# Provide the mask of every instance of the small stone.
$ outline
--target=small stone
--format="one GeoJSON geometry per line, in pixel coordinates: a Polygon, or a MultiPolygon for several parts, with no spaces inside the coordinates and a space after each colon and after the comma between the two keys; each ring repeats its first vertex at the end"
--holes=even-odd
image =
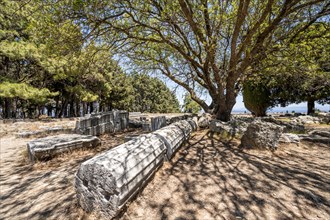
{"type": "Polygon", "coordinates": [[[280,138],[279,142],[282,143],[291,143],[298,144],[300,143],[300,139],[298,135],[296,134],[287,133],[283,133],[280,138]]]}

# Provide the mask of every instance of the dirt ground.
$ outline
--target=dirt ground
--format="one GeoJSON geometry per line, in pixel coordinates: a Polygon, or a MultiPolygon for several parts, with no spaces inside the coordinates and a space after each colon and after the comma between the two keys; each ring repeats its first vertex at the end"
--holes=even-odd
{"type": "Polygon", "coordinates": [[[91,218],[90,215],[86,215],[81,208],[79,208],[76,201],[74,185],[74,176],[80,164],[84,161],[103,151],[110,149],[124,142],[124,137],[128,134],[137,134],[142,132],[138,130],[124,133],[105,135],[101,137],[102,145],[95,149],[88,149],[75,151],[71,153],[64,154],[46,162],[38,162],[32,166],[27,160],[26,149],[26,143],[33,138],[25,139],[20,139],[10,135],[0,138],[0,219],[59,219],[80,219],[91,218]]]}
{"type": "MultiPolygon", "coordinates": [[[[222,141],[217,136],[211,137],[205,130],[193,134],[191,140],[177,152],[175,156],[170,162],[166,162],[146,187],[128,206],[118,218],[123,220],[144,219],[203,219],[330,219],[330,146],[311,144],[305,142],[298,145],[283,145],[274,153],[266,151],[243,150],[238,147],[238,141],[222,141]]],[[[17,139],[10,135],[0,138],[0,219],[98,219],[92,215],[86,213],[77,205],[74,188],[74,175],[80,163],[105,150],[113,147],[123,142],[125,134],[102,136],[103,143],[101,147],[93,150],[83,150],[63,155],[46,162],[39,162],[34,165],[28,164],[24,153],[28,139],[17,139]]]]}
{"type": "Polygon", "coordinates": [[[194,134],[189,143],[178,152],[171,162],[166,164],[155,176],[153,180],[119,218],[124,219],[181,219],[322,219],[326,220],[330,218],[330,146],[305,143],[298,145],[283,145],[274,153],[266,151],[250,150],[240,150],[237,141],[223,142],[216,137],[211,138],[205,131],[194,134]]]}

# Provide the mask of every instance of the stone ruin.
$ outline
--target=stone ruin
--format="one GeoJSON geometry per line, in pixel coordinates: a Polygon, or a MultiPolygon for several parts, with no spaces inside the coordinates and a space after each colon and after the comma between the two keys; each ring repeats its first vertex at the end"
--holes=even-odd
{"type": "Polygon", "coordinates": [[[167,121],[165,116],[159,116],[155,117],[151,117],[150,119],[148,119],[145,117],[141,117],[141,126],[144,132],[145,131],[150,132],[155,131],[161,128],[166,126],[167,125],[167,121]]]}
{"type": "MultiPolygon", "coordinates": [[[[29,156],[31,162],[35,162],[35,160],[48,159],[60,153],[61,152],[70,151],[74,149],[84,147],[87,140],[95,140],[91,136],[98,136],[107,133],[112,133],[126,130],[129,125],[129,112],[116,110],[108,112],[90,115],[79,119],[76,123],[76,128],[72,131],[81,135],[70,134],[54,136],[50,136],[46,138],[36,139],[33,141],[29,142],[27,147],[29,156]]],[[[140,117],[140,120],[147,123],[148,129],[143,130],[146,131],[155,131],[167,125],[167,124],[182,118],[187,118],[188,114],[182,116],[178,116],[167,118],[165,116],[151,117],[148,123],[144,117],[140,117]]],[[[135,137],[126,137],[125,141],[137,138],[135,137]]],[[[97,145],[91,144],[91,148],[97,145]]],[[[136,116],[142,113],[135,113],[136,116]]],[[[101,141],[97,138],[99,142],[101,141]]]]}
{"type": "Polygon", "coordinates": [[[192,131],[196,130],[198,124],[193,120],[189,119],[180,121],[148,134],[142,135],[82,163],[79,168],[75,180],[75,185],[77,194],[78,202],[83,209],[88,212],[99,211],[102,216],[108,219],[116,216],[127,202],[138,192],[145,186],[150,178],[162,165],[165,160],[169,160],[177,149],[188,139],[192,131]]]}
{"type": "Polygon", "coordinates": [[[129,125],[129,127],[134,128],[142,128],[143,131],[150,132],[155,131],[161,128],[178,121],[185,120],[189,118],[193,118],[195,116],[192,114],[186,113],[182,115],[168,116],[154,116],[148,117],[147,115],[143,114],[140,112],[130,112],[129,125]]]}
{"type": "Polygon", "coordinates": [[[41,160],[50,158],[61,153],[70,151],[81,148],[93,148],[101,144],[101,140],[97,137],[88,135],[70,134],[59,134],[61,135],[51,136],[44,138],[37,139],[28,143],[27,146],[28,155],[31,162],[35,162],[35,160],[41,160]]]}
{"type": "Polygon", "coordinates": [[[100,139],[93,136],[98,136],[107,133],[111,133],[124,130],[128,128],[128,111],[111,111],[107,112],[98,114],[93,114],[89,116],[81,118],[76,122],[76,127],[74,131],[79,134],[63,134],[36,139],[28,143],[27,147],[29,158],[32,163],[36,160],[40,160],[47,159],[51,158],[63,152],[67,152],[75,149],[89,147],[95,147],[102,143],[101,142],[100,139]]]}
{"type": "Polygon", "coordinates": [[[107,133],[111,133],[124,130],[128,128],[129,117],[129,113],[127,111],[123,111],[115,110],[116,111],[104,112],[106,113],[93,114],[89,116],[81,118],[76,122],[76,132],[81,134],[88,135],[98,136],[107,133]]]}
{"type": "MultiPolygon", "coordinates": [[[[165,160],[170,160],[182,144],[187,141],[193,131],[197,129],[197,119],[191,119],[176,121],[182,117],[167,118],[163,116],[151,118],[151,129],[156,130],[151,133],[138,136],[127,142],[92,158],[82,163],[76,173],[75,184],[78,202],[85,211],[90,212],[95,210],[100,212],[105,218],[111,218],[117,215],[125,204],[138,192],[145,186],[150,178],[162,165],[165,160]],[[175,122],[167,127],[167,123],[175,122]]],[[[75,131],[81,134],[62,134],[45,138],[40,138],[30,142],[27,145],[29,157],[31,161],[46,159],[50,158],[58,154],[80,148],[92,148],[101,144],[101,140],[97,137],[92,135],[100,135],[109,132],[114,132],[124,130],[128,127],[128,113],[124,111],[114,111],[82,118],[77,122],[75,131]]]]}
{"type": "Polygon", "coordinates": [[[257,119],[248,125],[246,132],[243,135],[241,139],[241,143],[242,147],[247,148],[268,149],[272,151],[276,150],[277,149],[277,145],[281,136],[283,131],[283,127],[272,123],[266,122],[257,119]]]}

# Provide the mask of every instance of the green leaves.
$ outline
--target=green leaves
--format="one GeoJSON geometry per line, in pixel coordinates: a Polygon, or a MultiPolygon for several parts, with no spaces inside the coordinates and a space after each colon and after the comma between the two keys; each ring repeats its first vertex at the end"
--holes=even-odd
{"type": "Polygon", "coordinates": [[[58,95],[58,92],[51,92],[46,88],[36,88],[29,85],[25,83],[17,83],[3,82],[1,83],[0,84],[0,97],[7,98],[18,98],[31,101],[33,103],[44,104],[49,100],[47,99],[58,95]]]}
{"type": "MultiPolygon", "coordinates": [[[[329,103],[330,91],[330,48],[330,35],[328,23],[318,23],[308,27],[305,32],[297,35],[288,42],[276,45],[276,47],[266,60],[260,62],[258,68],[255,69],[255,74],[249,80],[260,84],[267,89],[270,101],[276,104],[286,105],[290,103],[297,103],[310,100],[314,101],[318,101],[322,103],[329,103]]],[[[306,25],[302,23],[301,26],[306,25]]]]}
{"type": "Polygon", "coordinates": [[[134,111],[162,113],[173,112],[179,112],[179,103],[176,97],[167,87],[163,82],[156,78],[153,78],[145,74],[133,74],[131,77],[133,88],[134,101],[133,102],[132,107],[134,111]]]}
{"type": "Polygon", "coordinates": [[[186,93],[184,97],[183,110],[184,112],[189,113],[199,113],[201,110],[201,106],[197,103],[194,101],[192,99],[189,93],[186,93]]]}

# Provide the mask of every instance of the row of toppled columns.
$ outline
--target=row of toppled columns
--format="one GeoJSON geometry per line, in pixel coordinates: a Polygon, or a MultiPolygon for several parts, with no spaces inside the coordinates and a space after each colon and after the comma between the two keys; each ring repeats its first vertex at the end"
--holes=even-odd
{"type": "Polygon", "coordinates": [[[177,149],[187,140],[192,132],[197,129],[197,121],[190,119],[183,120],[162,128],[154,132],[141,136],[114,148],[82,163],[76,175],[76,180],[75,184],[78,201],[82,208],[88,212],[95,211],[99,211],[101,215],[107,218],[112,218],[116,216],[129,199],[133,197],[138,191],[144,187],[152,175],[158,168],[162,166],[164,160],[169,160],[177,149]]]}

